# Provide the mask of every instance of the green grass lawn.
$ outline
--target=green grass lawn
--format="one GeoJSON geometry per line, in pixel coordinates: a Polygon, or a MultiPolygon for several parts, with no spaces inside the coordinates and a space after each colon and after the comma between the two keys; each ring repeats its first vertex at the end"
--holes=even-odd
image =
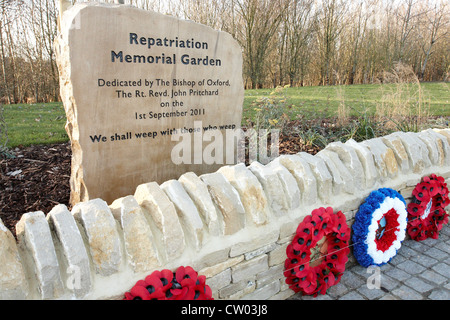
{"type": "Polygon", "coordinates": [[[16,147],[20,145],[26,146],[40,144],[48,144],[64,142],[68,141],[69,139],[64,127],[66,122],[65,112],[62,103],[39,103],[30,105],[26,104],[4,105],[4,117],[7,125],[8,139],[7,147],[12,148],[16,147]]]}
{"type": "MultiPolygon", "coordinates": [[[[418,96],[418,85],[393,84],[381,85],[373,85],[332,86],[288,88],[283,91],[287,99],[286,104],[292,105],[293,115],[302,114],[307,117],[329,117],[337,115],[338,106],[343,103],[350,108],[350,114],[358,116],[366,111],[373,115],[377,105],[384,98],[401,94],[405,100],[410,102],[418,96]]],[[[35,144],[48,144],[69,141],[64,128],[66,120],[62,103],[39,103],[31,105],[24,104],[10,105],[4,105],[4,117],[7,124],[8,134],[8,147],[13,148],[20,145],[27,146],[35,144]]],[[[430,115],[439,116],[450,116],[450,83],[438,82],[434,83],[421,83],[422,94],[421,99],[430,108],[430,115]]],[[[245,90],[243,124],[245,124],[247,119],[253,119],[255,114],[254,101],[262,97],[269,97],[273,89],[262,89],[258,90],[245,90]]]]}
{"type": "MultiPolygon", "coordinates": [[[[418,94],[418,86],[402,84],[398,85],[394,84],[376,85],[378,84],[371,84],[369,85],[335,86],[323,86],[290,88],[286,88],[287,104],[293,105],[294,114],[302,113],[307,116],[335,116],[340,103],[345,103],[350,109],[350,114],[357,116],[366,111],[373,115],[383,96],[387,101],[391,95],[401,94],[404,99],[414,99],[418,94]]],[[[426,105],[428,102],[430,109],[430,115],[441,116],[450,116],[450,83],[439,82],[435,83],[421,83],[422,94],[421,99],[426,105]]],[[[257,99],[265,96],[269,96],[273,89],[261,89],[257,90],[246,90],[244,104],[244,118],[252,118],[254,114],[254,108],[251,104],[257,99]]]]}

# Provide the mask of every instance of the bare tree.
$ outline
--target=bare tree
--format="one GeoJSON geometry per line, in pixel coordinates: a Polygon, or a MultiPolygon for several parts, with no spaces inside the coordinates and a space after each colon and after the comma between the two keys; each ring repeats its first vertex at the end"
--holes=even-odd
{"type": "Polygon", "coordinates": [[[327,85],[331,84],[330,77],[332,73],[332,61],[336,48],[338,38],[341,33],[344,25],[342,22],[347,10],[347,4],[345,0],[322,0],[319,2],[318,13],[316,23],[317,40],[320,54],[320,65],[321,85],[327,85]]]}
{"type": "Polygon", "coordinates": [[[424,36],[424,41],[421,47],[422,51],[424,55],[419,75],[419,80],[424,80],[425,70],[430,57],[437,42],[443,39],[448,39],[449,32],[448,28],[443,30],[443,28],[449,26],[449,19],[450,13],[448,3],[443,1],[439,3],[435,3],[434,7],[424,15],[424,27],[427,32],[428,36],[426,39],[424,36]]]}
{"type": "Polygon", "coordinates": [[[267,55],[270,50],[270,46],[273,42],[273,37],[277,31],[285,12],[287,6],[285,1],[279,0],[272,1],[268,0],[237,0],[233,2],[236,6],[236,13],[242,21],[242,33],[237,38],[243,48],[246,58],[246,71],[251,81],[252,88],[254,89],[263,87],[265,68],[264,70],[267,55]]]}
{"type": "MultiPolygon", "coordinates": [[[[301,86],[303,85],[303,78],[307,62],[308,52],[308,46],[313,36],[313,29],[314,15],[313,6],[314,0],[294,0],[289,3],[282,25],[282,39],[286,46],[285,61],[287,71],[287,75],[290,86],[294,86],[298,81],[301,86]]],[[[282,71],[280,66],[280,80],[286,80],[282,71]]],[[[280,54],[280,64],[284,65],[283,60],[283,54],[280,54]]],[[[280,81],[280,85],[284,82],[280,81]]]]}

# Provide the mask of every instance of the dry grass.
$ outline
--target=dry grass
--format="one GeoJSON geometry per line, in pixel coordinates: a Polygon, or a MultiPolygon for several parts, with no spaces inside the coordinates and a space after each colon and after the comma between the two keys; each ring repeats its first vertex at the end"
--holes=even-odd
{"type": "Polygon", "coordinates": [[[391,72],[385,72],[383,79],[384,83],[388,83],[392,86],[384,86],[380,87],[380,97],[379,101],[376,105],[376,117],[387,126],[397,130],[406,131],[419,131],[426,123],[430,115],[430,109],[431,99],[425,93],[417,77],[411,67],[399,63],[391,72]]]}

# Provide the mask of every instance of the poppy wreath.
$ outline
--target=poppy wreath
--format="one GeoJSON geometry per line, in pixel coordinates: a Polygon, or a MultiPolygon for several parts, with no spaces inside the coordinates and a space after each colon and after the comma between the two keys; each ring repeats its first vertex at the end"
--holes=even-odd
{"type": "Polygon", "coordinates": [[[181,266],[175,272],[165,269],[161,271],[155,271],[144,279],[137,281],[130,291],[125,293],[125,298],[122,300],[213,300],[212,296],[212,292],[209,286],[205,284],[206,276],[198,276],[197,272],[191,267],[185,267],[181,266]]]}
{"type": "Polygon", "coordinates": [[[386,263],[395,256],[401,245],[405,237],[407,224],[407,217],[406,204],[404,198],[395,190],[388,188],[382,188],[371,192],[359,209],[355,216],[355,220],[352,226],[353,234],[352,239],[353,241],[354,255],[359,264],[365,267],[376,265],[380,266],[386,263]]]}
{"type": "Polygon", "coordinates": [[[338,283],[345,269],[345,265],[348,260],[348,255],[350,251],[348,247],[348,242],[350,238],[350,230],[346,222],[346,218],[341,211],[334,213],[332,207],[325,208],[321,207],[312,211],[311,215],[306,216],[297,228],[296,233],[292,241],[288,246],[286,250],[287,258],[285,261],[285,281],[294,292],[301,292],[305,295],[312,295],[315,297],[319,294],[325,294],[328,288],[338,283]]]}
{"type": "Polygon", "coordinates": [[[449,218],[444,208],[450,203],[449,196],[449,191],[443,177],[433,174],[429,177],[424,177],[422,182],[416,185],[416,186],[412,193],[413,197],[412,202],[408,204],[407,208],[408,214],[408,224],[407,231],[411,238],[417,241],[421,241],[430,237],[434,239],[438,239],[439,233],[444,224],[448,223],[449,218]]]}

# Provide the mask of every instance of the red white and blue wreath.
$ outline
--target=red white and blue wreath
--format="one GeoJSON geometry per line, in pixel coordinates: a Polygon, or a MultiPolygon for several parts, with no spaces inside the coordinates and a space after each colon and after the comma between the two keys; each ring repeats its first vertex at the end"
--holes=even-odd
{"type": "Polygon", "coordinates": [[[445,210],[445,207],[450,204],[449,195],[449,191],[443,177],[433,174],[429,177],[424,177],[422,182],[416,185],[416,186],[412,193],[413,197],[412,202],[408,204],[408,227],[407,231],[411,238],[417,241],[421,241],[430,237],[434,239],[438,239],[439,232],[446,223],[448,223],[449,217],[445,210]]]}
{"type": "Polygon", "coordinates": [[[354,222],[352,226],[353,234],[352,238],[354,249],[354,255],[357,260],[362,266],[367,267],[373,265],[383,265],[396,255],[405,237],[407,225],[407,213],[405,199],[396,191],[389,188],[382,188],[372,192],[361,206],[356,214],[354,222]]]}
{"type": "Polygon", "coordinates": [[[287,258],[285,262],[285,269],[284,274],[286,278],[286,282],[293,291],[309,295],[325,294],[328,288],[338,283],[345,269],[345,265],[348,260],[348,255],[350,251],[348,247],[348,242],[350,239],[350,230],[346,222],[346,219],[342,212],[333,213],[333,208],[321,208],[313,210],[311,215],[306,216],[297,228],[296,234],[286,250],[287,258]]]}

